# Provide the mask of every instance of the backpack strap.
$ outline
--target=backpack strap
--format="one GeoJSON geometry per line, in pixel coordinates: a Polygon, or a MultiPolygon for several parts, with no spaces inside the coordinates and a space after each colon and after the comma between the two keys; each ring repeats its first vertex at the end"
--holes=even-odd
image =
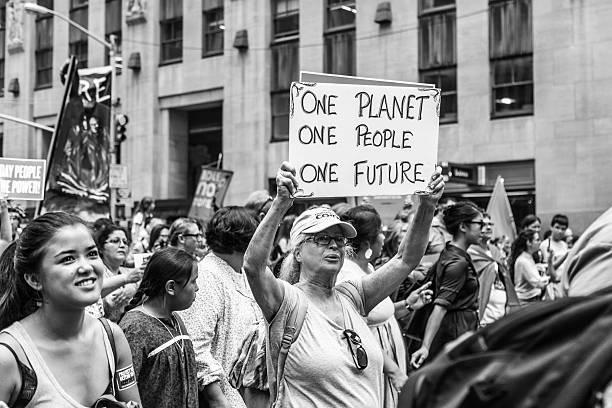
{"type": "Polygon", "coordinates": [[[117,394],[116,393],[115,384],[115,372],[117,369],[117,363],[118,365],[116,348],[114,336],[111,328],[108,322],[103,316],[97,319],[101,322],[105,332],[110,344],[113,357],[113,366],[114,368],[110,370],[111,372],[111,390],[113,395],[117,394]]]}
{"type": "Polygon", "coordinates": [[[4,346],[13,356],[17,363],[21,379],[21,387],[16,400],[14,403],[13,408],[23,408],[27,406],[33,398],[37,388],[38,383],[36,374],[32,368],[21,362],[15,351],[9,344],[0,341],[0,346],[4,346]]]}
{"type": "Polygon", "coordinates": [[[291,344],[297,340],[305,319],[308,307],[308,300],[298,289],[295,303],[292,305],[285,324],[283,335],[280,346],[276,374],[277,395],[275,399],[275,404],[282,403],[285,388],[284,375],[284,369],[286,360],[291,344]]]}
{"type": "Polygon", "coordinates": [[[363,316],[365,316],[365,308],[363,302],[362,289],[361,282],[349,281],[344,281],[335,286],[335,290],[336,290],[349,298],[353,303],[356,307],[358,312],[363,316]]]}

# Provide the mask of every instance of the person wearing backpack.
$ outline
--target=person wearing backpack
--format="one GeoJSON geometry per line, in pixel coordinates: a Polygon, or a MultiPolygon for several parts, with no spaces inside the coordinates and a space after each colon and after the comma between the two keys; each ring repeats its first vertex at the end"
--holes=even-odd
{"type": "Polygon", "coordinates": [[[80,218],[64,212],[49,212],[35,219],[24,229],[18,240],[11,244],[0,258],[0,366],[0,401],[6,401],[10,407],[86,408],[103,399],[140,403],[129,345],[123,333],[118,326],[104,319],[97,319],[86,313],[85,308],[97,301],[101,293],[104,267],[97,248],[89,230],[80,218]]]}
{"type": "Polygon", "coordinates": [[[467,252],[468,247],[479,242],[484,222],[482,214],[474,204],[469,202],[459,202],[447,208],[444,214],[444,223],[453,237],[442,252],[436,266],[436,284],[434,288],[434,296],[433,309],[428,317],[421,347],[411,355],[411,365],[418,369],[428,358],[432,358],[440,352],[446,343],[456,339],[466,332],[477,329],[479,323],[478,312],[478,300],[479,284],[478,277],[470,256],[467,252]]]}
{"type": "Polygon", "coordinates": [[[347,239],[357,236],[352,224],[341,221],[337,215],[328,208],[318,207],[306,211],[297,218],[290,232],[293,266],[299,273],[299,281],[293,286],[276,278],[266,267],[278,224],[291,206],[299,188],[294,167],[285,161],[276,175],[277,195],[270,209],[258,227],[245,253],[243,268],[255,298],[269,324],[267,342],[267,371],[272,407],[303,408],[326,407],[369,408],[381,406],[380,395],[383,365],[383,358],[379,345],[363,319],[374,307],[393,292],[399,284],[418,264],[425,250],[429,228],[437,201],[442,194],[444,183],[438,170],[434,173],[429,184],[430,192],[415,196],[416,212],[409,230],[400,246],[401,251],[375,273],[358,280],[336,284],[336,279],[345,259],[347,239]]]}
{"type": "Polygon", "coordinates": [[[187,252],[173,247],[167,247],[153,254],[146,265],[142,281],[119,324],[127,339],[132,353],[138,387],[145,407],[150,408],[178,407],[187,408],[198,407],[198,386],[195,353],[191,339],[180,316],[176,312],[190,307],[194,300],[198,289],[198,269],[196,260],[187,252]]]}

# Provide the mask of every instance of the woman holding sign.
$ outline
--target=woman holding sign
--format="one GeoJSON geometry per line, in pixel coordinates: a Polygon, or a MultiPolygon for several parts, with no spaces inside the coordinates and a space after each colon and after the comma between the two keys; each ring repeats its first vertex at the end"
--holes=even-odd
{"type": "Polygon", "coordinates": [[[425,250],[428,233],[436,203],[442,193],[444,182],[437,171],[428,183],[432,193],[417,196],[416,213],[411,228],[404,238],[399,253],[376,272],[359,280],[336,285],[336,279],[344,263],[347,240],[357,235],[352,225],[341,221],[333,211],[325,208],[317,208],[306,211],[295,220],[290,236],[294,265],[299,271],[299,282],[293,286],[275,278],[266,266],[278,224],[293,202],[293,197],[299,188],[294,167],[285,161],[278,172],[276,180],[278,189],[271,208],[256,230],[244,257],[244,269],[256,300],[269,324],[268,376],[273,407],[381,407],[380,391],[382,386],[383,357],[379,346],[363,319],[375,306],[388,296],[418,264],[425,250]]]}

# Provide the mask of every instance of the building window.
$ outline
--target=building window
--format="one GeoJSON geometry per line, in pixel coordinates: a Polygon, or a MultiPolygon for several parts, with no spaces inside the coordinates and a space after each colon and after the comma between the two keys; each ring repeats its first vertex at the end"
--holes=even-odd
{"type": "Polygon", "coordinates": [[[457,93],[456,40],[456,19],[455,0],[419,0],[419,73],[421,82],[430,83],[441,89],[442,96],[440,114],[440,123],[451,123],[457,121],[457,93]]]}
{"type": "MultiPolygon", "coordinates": [[[[116,38],[116,54],[121,55],[122,24],[122,0],[106,0],[105,23],[105,39],[110,42],[110,35],[114,35],[116,38]]],[[[107,49],[105,52],[105,63],[110,65],[110,56],[107,49]]]]}
{"type": "Polygon", "coordinates": [[[299,34],[299,0],[275,0],[273,3],[273,32],[274,38],[280,38],[299,34]]]}
{"type": "Polygon", "coordinates": [[[497,0],[489,2],[489,45],[492,89],[491,96],[491,118],[519,115],[533,114],[534,101],[533,88],[533,57],[531,0],[497,0]]]}
{"type": "Polygon", "coordinates": [[[5,75],[5,64],[6,26],[6,0],[0,0],[0,97],[4,97],[5,75]]]}
{"type": "Polygon", "coordinates": [[[183,0],[161,0],[160,5],[161,9],[160,14],[161,56],[161,63],[181,62],[182,58],[182,48],[183,26],[182,18],[183,16],[183,0]]]}
{"type": "Polygon", "coordinates": [[[271,94],[272,128],[272,141],[284,141],[289,139],[289,93],[291,82],[298,80],[299,70],[299,40],[294,40],[285,43],[273,44],[271,48],[272,54],[272,79],[271,94]]]}
{"type": "Polygon", "coordinates": [[[352,75],[356,75],[356,56],[355,29],[356,5],[354,0],[327,0],[326,21],[324,39],[324,71],[331,74],[352,75]]]}
{"type": "Polygon", "coordinates": [[[298,81],[299,71],[299,0],[272,0],[273,38],[271,46],[272,65],[271,92],[272,132],[271,141],[287,141],[289,137],[289,99],[291,82],[298,81]]]}
{"type": "MultiPolygon", "coordinates": [[[[37,14],[35,24],[36,35],[35,62],[36,69],[35,78],[35,88],[40,89],[52,86],[53,72],[53,16],[49,15],[37,14]]],[[[53,9],[53,0],[38,0],[38,4],[49,9],[53,9]]]]}
{"type": "MultiPolygon", "coordinates": [[[[86,68],[88,65],[88,35],[72,26],[69,29],[69,53],[77,58],[79,62],[78,68],[86,68]]],[[[83,27],[87,29],[88,27],[88,0],[70,0],[70,9],[69,18],[83,27]]]]}
{"type": "Polygon", "coordinates": [[[223,54],[224,40],[224,32],[225,28],[224,21],[224,13],[223,0],[203,0],[203,49],[202,56],[205,57],[223,54]]]}

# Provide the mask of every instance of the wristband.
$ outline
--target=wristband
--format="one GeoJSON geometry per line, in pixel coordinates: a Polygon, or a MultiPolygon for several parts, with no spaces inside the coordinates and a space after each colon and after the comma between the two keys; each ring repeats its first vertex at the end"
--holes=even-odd
{"type": "Polygon", "coordinates": [[[411,312],[415,310],[413,308],[410,304],[406,298],[404,301],[404,305],[406,310],[411,312]]]}

